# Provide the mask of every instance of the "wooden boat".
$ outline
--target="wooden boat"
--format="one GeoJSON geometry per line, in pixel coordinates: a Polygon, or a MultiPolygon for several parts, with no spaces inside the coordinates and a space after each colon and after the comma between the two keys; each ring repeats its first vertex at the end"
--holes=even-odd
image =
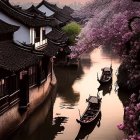
{"type": "Polygon", "coordinates": [[[78,119],[76,119],[78,123],[82,124],[80,125],[85,125],[90,123],[94,121],[96,119],[100,112],[101,104],[101,99],[98,95],[97,97],[95,96],[90,96],[86,101],[88,102],[88,106],[83,114],[78,121],[78,119]]]}
{"type": "Polygon", "coordinates": [[[88,125],[81,125],[81,126],[77,135],[75,139],[76,140],[82,140],[87,138],[85,137],[88,137],[94,130],[96,126],[99,127],[100,127],[101,123],[100,124],[101,118],[101,111],[99,114],[93,122],[88,125]]]}
{"type": "Polygon", "coordinates": [[[100,84],[104,84],[112,81],[112,74],[113,70],[111,65],[110,67],[104,67],[102,70],[102,74],[99,80],[98,75],[97,76],[97,80],[98,80],[100,84]]]}

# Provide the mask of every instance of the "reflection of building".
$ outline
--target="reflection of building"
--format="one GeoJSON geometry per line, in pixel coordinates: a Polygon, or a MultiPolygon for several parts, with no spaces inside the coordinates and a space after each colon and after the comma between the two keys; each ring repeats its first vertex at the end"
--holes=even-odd
{"type": "Polygon", "coordinates": [[[1,0],[0,3],[0,124],[1,122],[0,131],[0,137],[5,133],[7,133],[14,129],[19,125],[26,119],[27,115],[31,113],[37,106],[43,102],[48,95],[52,78],[52,62],[50,61],[53,56],[55,56],[59,48],[56,46],[54,47],[49,44],[47,39],[44,33],[46,29],[47,24],[46,19],[38,14],[34,14],[24,11],[17,7],[11,5],[8,0],[1,0]]]}
{"type": "Polygon", "coordinates": [[[52,4],[47,1],[43,0],[36,6],[36,9],[41,12],[49,19],[53,19],[55,21],[56,25],[56,26],[52,28],[52,26],[48,26],[46,27],[47,29],[46,36],[49,41],[53,44],[59,46],[60,49],[59,49],[57,57],[57,62],[67,63],[67,55],[71,52],[68,46],[69,40],[68,36],[62,31],[62,27],[66,25],[66,24],[71,22],[74,19],[71,17],[71,13],[74,11],[69,7],[65,6],[63,9],[59,8],[56,4],[52,4]]]}
{"type": "Polygon", "coordinates": [[[13,135],[8,138],[8,140],[29,140],[27,139],[36,140],[44,140],[44,138],[48,140],[53,140],[52,137],[54,138],[57,133],[56,131],[54,135],[54,130],[52,133],[53,119],[53,108],[56,97],[56,86],[54,86],[51,91],[49,95],[42,105],[38,108],[36,110],[25,123],[22,127],[17,130],[13,135]]]}
{"type": "Polygon", "coordinates": [[[70,103],[74,103],[78,102],[80,97],[79,93],[75,93],[72,88],[72,86],[74,83],[76,79],[80,78],[83,73],[82,68],[80,67],[76,69],[75,68],[63,67],[56,67],[54,68],[58,83],[58,91],[57,91],[59,96],[63,98],[65,100],[70,103]]]}
{"type": "Polygon", "coordinates": [[[65,14],[55,5],[50,4],[44,1],[36,7],[32,6],[27,9],[23,9],[19,6],[14,6],[10,4],[9,0],[0,0],[0,124],[0,137],[5,133],[7,133],[14,129],[23,122],[26,118],[37,106],[43,102],[48,95],[50,87],[50,84],[53,78],[52,59],[58,52],[63,50],[67,43],[68,38],[65,34],[60,31],[60,27],[61,27],[71,20],[70,16],[65,14]]]}

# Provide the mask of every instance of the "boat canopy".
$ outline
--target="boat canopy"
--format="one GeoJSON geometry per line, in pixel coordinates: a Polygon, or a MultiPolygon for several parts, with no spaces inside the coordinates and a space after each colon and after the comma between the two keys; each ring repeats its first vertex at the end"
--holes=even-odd
{"type": "Polygon", "coordinates": [[[98,103],[98,98],[94,96],[90,96],[88,100],[88,102],[96,104],[98,103]]]}
{"type": "Polygon", "coordinates": [[[102,70],[107,72],[108,70],[110,73],[110,68],[109,67],[106,67],[102,70]]]}

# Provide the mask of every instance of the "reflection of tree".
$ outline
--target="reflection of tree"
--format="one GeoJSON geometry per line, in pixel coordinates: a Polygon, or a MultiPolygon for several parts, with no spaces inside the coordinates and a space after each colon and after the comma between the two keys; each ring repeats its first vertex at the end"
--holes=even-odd
{"type": "Polygon", "coordinates": [[[98,88],[98,92],[101,91],[102,91],[103,96],[107,95],[105,94],[110,94],[112,89],[112,81],[109,83],[105,84],[101,84],[98,88]]]}
{"type": "Polygon", "coordinates": [[[81,126],[77,136],[75,139],[75,140],[79,140],[83,139],[87,136],[88,137],[91,132],[92,134],[92,132],[95,128],[97,124],[97,127],[100,127],[101,123],[100,125],[101,117],[101,111],[98,116],[94,121],[93,123],[83,126],[81,126]]]}
{"type": "Polygon", "coordinates": [[[81,64],[84,68],[85,67],[89,69],[90,68],[92,64],[90,56],[90,54],[92,51],[91,49],[91,52],[87,53],[83,55],[82,55],[81,60],[81,64]]]}
{"type": "Polygon", "coordinates": [[[118,96],[124,107],[126,107],[129,103],[129,99],[132,93],[131,91],[119,89],[118,92],[118,96]]]}
{"type": "Polygon", "coordinates": [[[119,57],[118,54],[116,54],[112,48],[113,47],[109,47],[109,45],[107,49],[107,47],[102,47],[101,49],[102,53],[102,57],[103,56],[107,58],[110,59],[110,63],[111,63],[111,59],[114,60],[118,60],[119,57]]]}
{"type": "Polygon", "coordinates": [[[63,98],[66,101],[73,104],[74,103],[79,101],[79,95],[80,97],[79,93],[75,93],[72,88],[73,83],[74,85],[75,80],[80,78],[83,73],[81,66],[80,64],[78,68],[70,67],[56,67],[54,68],[56,77],[57,79],[58,87],[57,91],[59,96],[63,98]]]}

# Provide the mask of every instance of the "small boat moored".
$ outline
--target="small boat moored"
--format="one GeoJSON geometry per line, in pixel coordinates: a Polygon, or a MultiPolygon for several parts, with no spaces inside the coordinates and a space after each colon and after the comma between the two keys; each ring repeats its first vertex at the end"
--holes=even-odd
{"type": "Polygon", "coordinates": [[[76,121],[82,125],[84,125],[88,124],[92,122],[96,119],[100,112],[101,104],[101,99],[98,95],[97,97],[95,96],[89,96],[89,98],[85,100],[88,102],[88,106],[82,116],[80,116],[80,119],[76,119],[76,121]]]}
{"type": "Polygon", "coordinates": [[[76,140],[83,140],[89,137],[89,136],[94,130],[96,126],[99,127],[101,126],[101,118],[102,116],[101,111],[99,114],[93,122],[93,123],[88,124],[90,125],[81,125],[81,126],[77,135],[75,139],[76,140]]]}
{"type": "Polygon", "coordinates": [[[97,80],[98,80],[100,84],[104,84],[112,81],[112,74],[113,70],[111,65],[110,67],[104,67],[102,70],[102,74],[100,78],[99,78],[97,74],[97,80]]]}

